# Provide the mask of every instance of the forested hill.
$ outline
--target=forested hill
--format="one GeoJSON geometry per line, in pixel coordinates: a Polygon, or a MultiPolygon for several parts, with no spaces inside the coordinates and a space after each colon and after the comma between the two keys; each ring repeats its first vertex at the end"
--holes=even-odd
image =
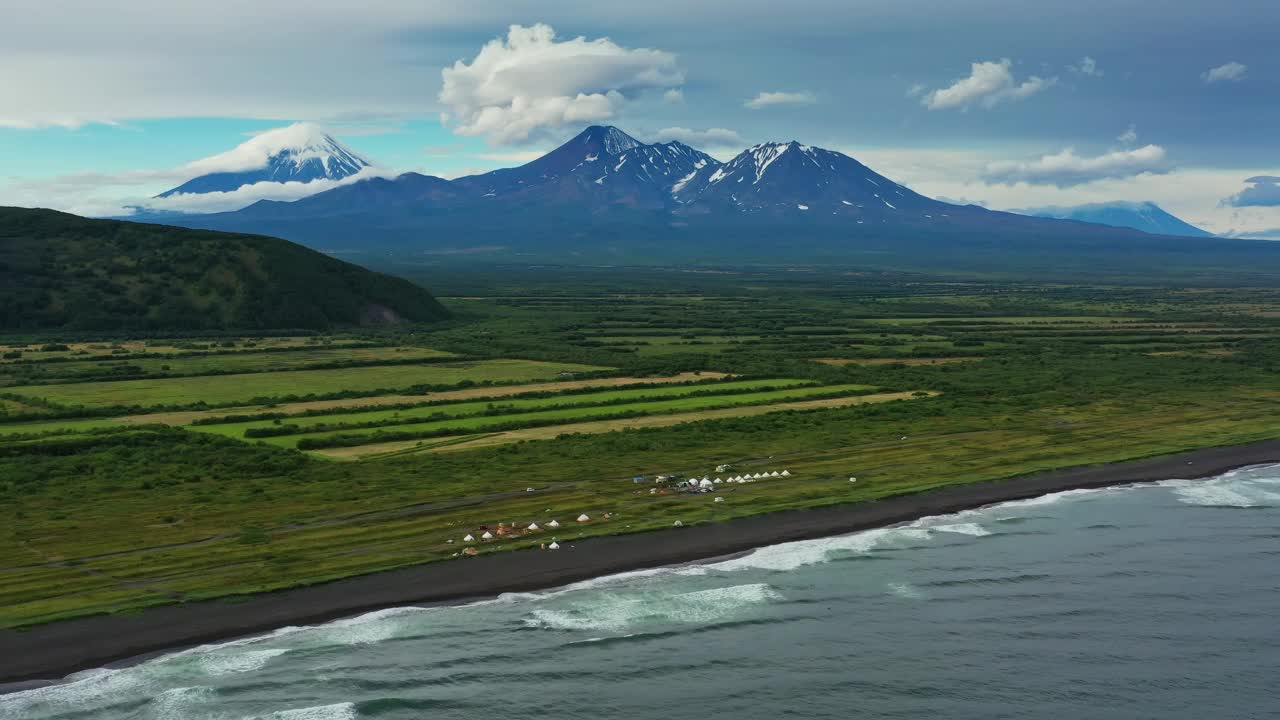
{"type": "Polygon", "coordinates": [[[0,208],[0,330],[70,329],[105,330],[323,329],[332,327],[443,319],[448,313],[426,289],[399,278],[376,273],[281,239],[87,218],[48,210],[0,208]]]}

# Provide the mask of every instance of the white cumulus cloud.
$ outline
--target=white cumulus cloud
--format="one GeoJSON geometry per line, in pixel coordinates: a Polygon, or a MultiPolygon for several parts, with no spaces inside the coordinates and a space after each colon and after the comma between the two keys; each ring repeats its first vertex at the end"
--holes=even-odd
{"type": "Polygon", "coordinates": [[[769,92],[761,92],[745,102],[744,106],[750,109],[760,109],[772,106],[783,105],[796,105],[811,104],[816,102],[816,97],[813,93],[806,91],[773,91],[769,92]]]}
{"type": "Polygon", "coordinates": [[[499,145],[525,141],[539,131],[605,120],[614,116],[631,93],[650,89],[675,88],[685,81],[674,54],[654,49],[623,48],[607,38],[589,40],[582,36],[559,41],[552,26],[539,23],[530,27],[512,25],[506,37],[489,41],[469,63],[461,60],[442,70],[443,85],[438,100],[449,109],[444,118],[459,135],[482,136],[499,145]]]}
{"type": "Polygon", "coordinates": [[[1222,65],[1208,69],[1201,76],[1204,82],[1208,84],[1212,84],[1222,82],[1237,82],[1244,79],[1248,69],[1246,65],[1233,61],[1222,65]]]}
{"type": "Polygon", "coordinates": [[[652,134],[652,141],[657,142],[663,142],[676,141],[690,145],[696,148],[741,148],[747,145],[746,141],[735,131],[724,128],[710,128],[703,130],[699,130],[682,127],[670,127],[659,130],[652,134]]]}
{"type": "Polygon", "coordinates": [[[1056,84],[1056,78],[1042,78],[1038,76],[1031,76],[1021,82],[1017,81],[1012,72],[1012,61],[1006,58],[998,61],[972,62],[970,74],[957,80],[949,86],[929,92],[922,97],[922,104],[931,110],[956,109],[966,109],[976,103],[989,109],[1003,102],[1025,99],[1056,84]]]}
{"type": "Polygon", "coordinates": [[[1089,56],[1085,56],[1078,64],[1068,66],[1069,70],[1083,75],[1095,77],[1101,77],[1105,74],[1099,67],[1097,61],[1093,58],[1089,56]]]}
{"type": "Polygon", "coordinates": [[[1151,144],[1131,150],[1116,150],[1092,157],[1078,155],[1073,148],[1067,148],[1058,153],[1046,155],[1030,162],[1012,161],[989,163],[983,173],[983,178],[989,182],[1011,184],[1022,182],[1035,185],[1075,186],[1102,179],[1129,177],[1146,173],[1160,174],[1170,172],[1172,167],[1167,159],[1166,151],[1159,145],[1151,144]]]}
{"type": "Polygon", "coordinates": [[[1138,139],[1136,124],[1131,123],[1123,133],[1117,137],[1118,141],[1127,146],[1136,143],[1138,139]]]}

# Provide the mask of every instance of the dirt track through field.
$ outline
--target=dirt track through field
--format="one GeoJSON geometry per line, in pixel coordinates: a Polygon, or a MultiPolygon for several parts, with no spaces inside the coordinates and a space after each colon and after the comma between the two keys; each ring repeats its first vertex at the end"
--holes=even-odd
{"type": "MultiPolygon", "coordinates": [[[[728,418],[748,417],[783,411],[842,407],[914,398],[914,391],[899,392],[727,408],[685,413],[585,422],[523,429],[492,433],[471,441],[423,448],[422,453],[440,453],[467,450],[527,440],[551,439],[566,433],[596,434],[631,428],[662,427],[697,421],[728,418]]],[[[312,451],[316,454],[335,459],[350,460],[411,450],[421,442],[415,440],[372,444],[312,451]]],[[[937,392],[928,392],[933,397],[937,392]]]]}

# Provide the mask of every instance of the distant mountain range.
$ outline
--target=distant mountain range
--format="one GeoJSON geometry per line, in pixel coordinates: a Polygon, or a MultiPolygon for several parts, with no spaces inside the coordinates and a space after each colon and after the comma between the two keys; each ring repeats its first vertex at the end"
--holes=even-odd
{"type": "MultiPolygon", "coordinates": [[[[522,166],[449,180],[417,173],[359,180],[291,202],[262,200],[235,212],[163,218],[170,224],[275,235],[329,251],[447,254],[494,258],[597,259],[638,262],[850,260],[871,257],[883,263],[904,254],[914,263],[925,252],[977,267],[998,256],[1085,245],[1105,249],[1147,237],[1126,224],[1037,217],[942,202],[921,195],[841,153],[794,142],[757,144],[724,163],[681,142],[643,143],[615,127],[592,126],[545,155],[522,166]]],[[[1143,230],[1177,234],[1197,229],[1168,224],[1143,230]]]]}
{"type": "Polygon", "coordinates": [[[370,166],[369,162],[356,154],[314,125],[307,123],[300,123],[259,134],[231,151],[192,164],[194,170],[206,168],[210,170],[156,196],[166,198],[180,194],[199,194],[234,191],[244,186],[264,182],[282,183],[291,182],[308,183],[317,180],[340,180],[353,175],[370,166]]]}
{"type": "Polygon", "coordinates": [[[1213,237],[1213,234],[1180,219],[1164,210],[1153,202],[1118,202],[1087,204],[1069,207],[1049,207],[1017,211],[1024,214],[1048,218],[1073,220],[1119,227],[1127,227],[1154,234],[1206,237],[1213,237]]]}

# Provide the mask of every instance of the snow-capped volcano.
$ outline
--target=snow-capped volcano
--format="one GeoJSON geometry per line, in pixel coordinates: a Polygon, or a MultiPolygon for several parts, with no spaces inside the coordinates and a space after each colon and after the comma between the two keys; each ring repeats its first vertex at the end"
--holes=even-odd
{"type": "Polygon", "coordinates": [[[317,180],[340,180],[357,174],[371,164],[344,146],[316,125],[308,123],[298,123],[261,133],[230,151],[191,163],[186,168],[196,176],[179,186],[156,196],[163,199],[178,194],[198,194],[234,191],[244,186],[263,182],[284,183],[290,182],[307,183],[317,180]]]}
{"type": "Polygon", "coordinates": [[[804,212],[861,216],[894,213],[917,216],[934,211],[944,211],[945,205],[921,195],[879,174],[845,154],[794,142],[754,145],[722,165],[703,167],[692,177],[674,187],[674,198],[685,206],[696,204],[726,206],[748,213],[769,212],[804,212]]]}
{"type": "Polygon", "coordinates": [[[1164,210],[1153,202],[1118,202],[1088,204],[1069,207],[1048,207],[1015,211],[1022,214],[1049,218],[1075,220],[1119,227],[1127,227],[1154,234],[1211,237],[1211,233],[1184,221],[1164,210]]]}
{"type": "Polygon", "coordinates": [[[714,158],[679,142],[645,144],[613,126],[592,126],[540,158],[521,166],[458,179],[457,185],[483,198],[510,198],[517,201],[560,202],[568,201],[639,207],[662,208],[669,203],[671,190],[680,181],[691,177],[701,168],[720,164],[714,158]]]}

